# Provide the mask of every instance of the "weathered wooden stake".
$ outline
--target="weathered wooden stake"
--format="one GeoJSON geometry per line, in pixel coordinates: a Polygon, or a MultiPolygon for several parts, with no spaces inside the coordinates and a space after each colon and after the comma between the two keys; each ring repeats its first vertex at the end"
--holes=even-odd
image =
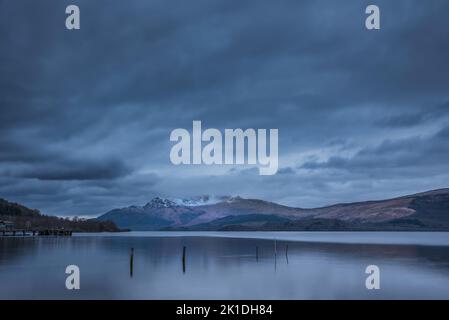
{"type": "Polygon", "coordinates": [[[258,262],[259,253],[258,252],[258,246],[256,246],[256,262],[258,262]]]}
{"type": "Polygon", "coordinates": [[[187,272],[186,271],[186,248],[187,247],[183,246],[182,264],[183,269],[183,273],[187,272]]]}
{"type": "Polygon", "coordinates": [[[133,277],[133,266],[134,252],[134,248],[131,248],[130,261],[130,277],[133,277]]]}
{"type": "Polygon", "coordinates": [[[277,243],[275,238],[274,243],[274,248],[275,258],[277,255],[277,243]]]}
{"type": "Polygon", "coordinates": [[[288,258],[288,245],[287,243],[285,252],[286,258],[287,265],[289,263],[288,258]]]}
{"type": "Polygon", "coordinates": [[[275,262],[274,260],[275,266],[275,270],[276,272],[277,264],[277,247],[276,238],[274,241],[274,254],[275,262]]]}

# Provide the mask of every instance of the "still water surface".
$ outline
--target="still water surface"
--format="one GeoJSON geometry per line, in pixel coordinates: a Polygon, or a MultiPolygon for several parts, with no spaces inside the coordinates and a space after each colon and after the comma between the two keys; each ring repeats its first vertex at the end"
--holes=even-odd
{"type": "Polygon", "coordinates": [[[70,238],[32,237],[0,238],[0,299],[418,299],[449,299],[449,233],[369,232],[132,232],[111,234],[78,234],[70,238]],[[79,266],[81,273],[81,289],[69,291],[65,287],[65,267],[73,264],[79,266]],[[381,273],[381,290],[367,290],[365,286],[365,267],[373,264],[379,266],[381,273]],[[130,270],[130,248],[134,248],[133,271],[130,270]],[[182,264],[182,250],[186,247],[185,271],[182,264]]]}

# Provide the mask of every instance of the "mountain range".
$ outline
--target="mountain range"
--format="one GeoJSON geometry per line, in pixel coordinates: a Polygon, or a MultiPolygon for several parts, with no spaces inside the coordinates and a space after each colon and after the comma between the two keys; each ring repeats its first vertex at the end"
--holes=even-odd
{"type": "Polygon", "coordinates": [[[330,206],[309,209],[290,207],[258,199],[246,199],[239,197],[223,197],[215,199],[207,196],[200,197],[193,199],[169,199],[156,197],[143,206],[132,206],[112,210],[98,217],[99,221],[113,221],[118,227],[134,230],[242,230],[327,230],[331,231],[340,230],[441,231],[449,231],[449,189],[440,189],[391,199],[337,204],[330,206]]]}

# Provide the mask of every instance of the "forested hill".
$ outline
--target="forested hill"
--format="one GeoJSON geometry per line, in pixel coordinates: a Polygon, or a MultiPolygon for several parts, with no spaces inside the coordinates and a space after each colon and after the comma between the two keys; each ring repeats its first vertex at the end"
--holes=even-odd
{"type": "Polygon", "coordinates": [[[112,232],[119,231],[114,222],[108,221],[99,221],[95,219],[77,219],[61,218],[54,216],[49,216],[41,214],[38,210],[31,209],[19,204],[10,202],[0,198],[0,220],[9,221],[13,222],[15,228],[20,229],[28,228],[37,229],[50,229],[63,228],[71,230],[75,232],[106,232],[104,231],[112,232]]]}

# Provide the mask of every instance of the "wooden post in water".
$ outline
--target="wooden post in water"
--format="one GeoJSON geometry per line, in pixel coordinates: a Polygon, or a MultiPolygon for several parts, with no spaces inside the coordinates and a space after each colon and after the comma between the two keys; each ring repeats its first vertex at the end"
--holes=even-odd
{"type": "Polygon", "coordinates": [[[133,275],[133,266],[134,252],[134,248],[131,248],[130,259],[130,276],[132,279],[133,275]]]}
{"type": "Polygon", "coordinates": [[[183,248],[182,261],[183,273],[187,272],[186,271],[186,248],[184,245],[183,248]]]}
{"type": "Polygon", "coordinates": [[[274,254],[275,262],[274,260],[275,266],[275,270],[276,272],[277,262],[277,247],[276,238],[274,241],[274,254]]]}
{"type": "Polygon", "coordinates": [[[258,262],[259,253],[258,250],[258,246],[256,246],[256,262],[258,262]]]}
{"type": "Polygon", "coordinates": [[[285,252],[286,258],[287,265],[289,263],[288,258],[288,245],[287,243],[285,252]]]}

